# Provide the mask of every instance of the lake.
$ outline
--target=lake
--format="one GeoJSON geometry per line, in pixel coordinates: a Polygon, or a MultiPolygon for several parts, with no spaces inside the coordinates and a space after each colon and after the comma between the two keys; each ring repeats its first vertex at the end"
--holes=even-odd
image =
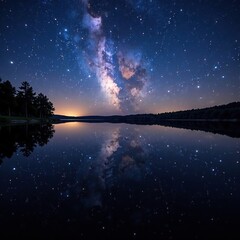
{"type": "Polygon", "coordinates": [[[71,122],[53,125],[34,125],[4,126],[0,127],[0,227],[2,236],[22,236],[34,239],[41,238],[73,237],[77,235],[81,239],[105,239],[217,239],[233,239],[234,233],[239,235],[240,197],[240,138],[208,132],[183,129],[154,125],[137,125],[123,124],[71,122]]]}

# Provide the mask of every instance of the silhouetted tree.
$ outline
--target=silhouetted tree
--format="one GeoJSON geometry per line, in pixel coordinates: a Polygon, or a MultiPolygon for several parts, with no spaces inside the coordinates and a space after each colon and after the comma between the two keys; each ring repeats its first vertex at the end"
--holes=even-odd
{"type": "Polygon", "coordinates": [[[41,93],[36,97],[35,105],[40,118],[42,118],[45,106],[47,101],[47,97],[41,93]]]}
{"type": "Polygon", "coordinates": [[[53,113],[54,109],[53,105],[46,96],[41,93],[36,97],[35,104],[35,106],[37,110],[37,112],[40,118],[51,116],[53,113]]]}
{"type": "Polygon", "coordinates": [[[15,95],[16,91],[15,89],[10,82],[11,81],[0,82],[0,96],[1,101],[0,105],[1,107],[2,113],[7,113],[10,117],[11,115],[11,110],[15,104],[15,95]]]}
{"type": "Polygon", "coordinates": [[[36,94],[33,90],[33,89],[28,82],[24,81],[20,87],[19,88],[20,90],[18,92],[17,97],[19,101],[19,103],[24,105],[24,108],[26,119],[29,115],[29,110],[33,110],[32,109],[34,105],[34,99],[36,94]]]}
{"type": "Polygon", "coordinates": [[[11,116],[11,113],[14,109],[14,113],[21,116],[25,115],[26,119],[27,117],[32,116],[43,118],[50,117],[54,112],[54,108],[52,102],[50,102],[47,96],[41,93],[36,96],[36,94],[33,89],[27,81],[23,82],[19,88],[19,89],[16,95],[16,89],[12,85],[10,81],[3,81],[0,77],[0,115],[7,115],[11,116]]]}
{"type": "Polygon", "coordinates": [[[46,112],[46,116],[48,116],[48,117],[53,115],[54,113],[55,108],[54,107],[52,102],[48,101],[47,104],[46,112]]]}

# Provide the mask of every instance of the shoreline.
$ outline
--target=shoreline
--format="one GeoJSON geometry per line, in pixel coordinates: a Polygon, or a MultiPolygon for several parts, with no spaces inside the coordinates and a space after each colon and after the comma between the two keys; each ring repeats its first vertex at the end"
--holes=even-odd
{"type": "Polygon", "coordinates": [[[19,117],[19,118],[12,117],[10,118],[0,117],[0,125],[6,125],[31,124],[35,124],[48,123],[55,124],[71,122],[76,122],[97,123],[121,123],[132,124],[153,125],[157,125],[162,123],[187,122],[205,122],[209,122],[236,123],[240,123],[240,119],[161,119],[150,121],[152,120],[144,120],[136,118],[128,119],[130,118],[121,117],[121,119],[112,117],[108,117],[86,118],[68,118],[70,119],[58,118],[39,119],[37,118],[27,118],[29,119],[19,117]]]}
{"type": "Polygon", "coordinates": [[[33,124],[50,123],[54,123],[58,122],[58,119],[48,118],[40,119],[42,118],[34,118],[16,117],[17,116],[12,117],[4,116],[0,116],[0,125],[14,125],[29,124],[33,124]]]}
{"type": "Polygon", "coordinates": [[[179,128],[191,130],[196,130],[229,136],[229,137],[240,138],[240,119],[172,119],[153,121],[148,121],[144,120],[140,121],[141,119],[135,120],[137,119],[132,119],[104,118],[100,118],[92,119],[87,118],[85,119],[45,119],[43,122],[39,119],[11,119],[11,121],[3,123],[0,122],[0,129],[6,127],[28,126],[33,125],[37,126],[42,125],[51,125],[77,122],[93,124],[102,124],[106,123],[111,124],[125,124],[143,126],[157,126],[157,125],[166,127],[179,128]]]}
{"type": "MultiPolygon", "coordinates": [[[[113,119],[103,118],[98,118],[94,119],[88,118],[90,119],[85,118],[81,119],[82,118],[79,118],[75,119],[58,119],[58,120],[60,123],[65,122],[100,122],[119,123],[127,123],[132,122],[133,124],[135,119],[130,121],[127,121],[130,119],[124,120],[125,119],[121,120],[112,118],[113,119]]],[[[164,122],[182,122],[180,121],[187,122],[240,122],[240,119],[158,119],[160,120],[156,121],[156,125],[159,121],[159,123],[164,122]]],[[[152,121],[135,121],[137,122],[141,122],[145,123],[150,122],[152,121]]]]}

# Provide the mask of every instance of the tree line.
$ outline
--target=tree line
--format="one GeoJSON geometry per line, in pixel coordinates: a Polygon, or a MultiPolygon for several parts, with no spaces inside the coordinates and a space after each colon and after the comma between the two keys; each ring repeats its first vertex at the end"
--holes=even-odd
{"type": "Polygon", "coordinates": [[[53,115],[54,109],[53,103],[49,100],[47,96],[41,93],[37,94],[33,90],[33,89],[27,81],[22,82],[22,83],[18,90],[12,85],[10,81],[2,81],[0,78],[0,115],[15,116],[33,117],[46,118],[53,115]]]}
{"type": "Polygon", "coordinates": [[[167,120],[206,120],[210,119],[213,120],[213,119],[218,120],[240,120],[240,102],[233,102],[228,104],[211,107],[200,109],[184,110],[182,111],[170,112],[155,114],[144,114],[130,115],[119,117],[120,121],[122,117],[122,119],[127,122],[144,123],[144,122],[148,123],[152,123],[152,124],[161,122],[167,120]]]}

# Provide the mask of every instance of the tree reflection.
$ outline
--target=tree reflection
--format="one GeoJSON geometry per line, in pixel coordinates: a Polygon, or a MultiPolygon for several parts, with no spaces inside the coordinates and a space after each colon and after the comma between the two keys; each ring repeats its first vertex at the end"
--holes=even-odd
{"type": "Polygon", "coordinates": [[[40,125],[29,125],[7,126],[1,126],[0,129],[0,164],[3,162],[4,158],[11,158],[18,149],[24,156],[28,157],[34,150],[38,146],[42,146],[46,145],[53,136],[54,132],[54,128],[52,124],[42,124],[40,125]]]}

